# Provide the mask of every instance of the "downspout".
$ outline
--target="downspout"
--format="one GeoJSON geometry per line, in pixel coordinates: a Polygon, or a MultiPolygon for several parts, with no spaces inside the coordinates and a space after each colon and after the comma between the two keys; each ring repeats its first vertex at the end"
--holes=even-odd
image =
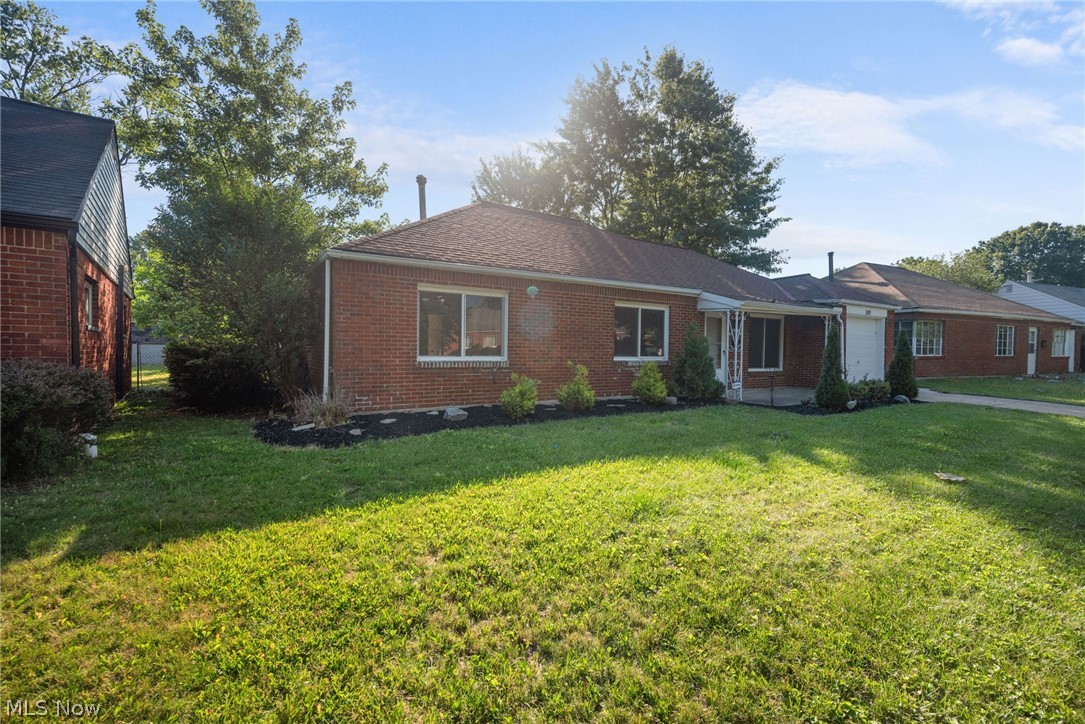
{"type": "Polygon", "coordinates": [[[836,316],[838,323],[840,326],[840,348],[841,372],[844,376],[846,382],[847,380],[847,367],[845,355],[845,329],[843,317],[843,313],[838,313],[836,316]]]}
{"type": "Polygon", "coordinates": [[[68,248],[70,312],[70,361],[72,366],[78,369],[81,365],[79,311],[79,291],[77,253],[77,229],[69,229],[67,233],[68,241],[68,248]]]}
{"type": "Polygon", "coordinates": [[[330,348],[331,298],[331,257],[326,257],[325,262],[324,313],[324,336],[322,390],[322,400],[327,402],[329,395],[330,361],[330,348]]]}

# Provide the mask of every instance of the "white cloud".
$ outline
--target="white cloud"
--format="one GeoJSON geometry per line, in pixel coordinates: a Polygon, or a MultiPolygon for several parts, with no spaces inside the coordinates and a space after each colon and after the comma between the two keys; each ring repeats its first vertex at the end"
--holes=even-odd
{"type": "Polygon", "coordinates": [[[836,157],[847,165],[866,166],[894,162],[937,163],[940,157],[934,148],[906,128],[907,112],[901,104],[885,97],[859,92],[823,88],[787,81],[772,86],[756,88],[741,97],[736,110],[738,117],[753,129],[759,142],[767,148],[817,152],[836,157]]]}
{"type": "Polygon", "coordinates": [[[912,129],[922,117],[934,114],[948,114],[975,124],[1006,131],[1028,142],[1068,150],[1077,150],[1085,146],[1085,128],[1060,122],[1058,107],[1032,93],[1000,88],[975,89],[925,98],[892,98],[866,93],[805,85],[791,80],[771,86],[756,87],[741,98],[736,111],[739,118],[752,129],[760,145],[772,151],[807,152],[821,153],[844,165],[859,167],[892,163],[939,164],[943,157],[935,144],[912,129]]]}
{"type": "Polygon", "coordinates": [[[987,24],[983,35],[996,40],[996,51],[1008,62],[1033,67],[1046,67],[1058,65],[1065,59],[1085,56],[1085,11],[1080,6],[1044,1],[1009,2],[984,0],[945,0],[945,4],[958,9],[967,16],[987,24]]]}
{"type": "Polygon", "coordinates": [[[1006,60],[1023,65],[1036,67],[1043,66],[1057,65],[1063,58],[1063,49],[1058,43],[1046,43],[1029,37],[1021,37],[1007,40],[998,45],[996,49],[1006,60]]]}

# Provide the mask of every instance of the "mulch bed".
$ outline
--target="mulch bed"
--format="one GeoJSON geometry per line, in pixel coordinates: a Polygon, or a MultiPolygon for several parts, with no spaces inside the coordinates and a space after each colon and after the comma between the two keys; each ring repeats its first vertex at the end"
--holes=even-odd
{"type": "MultiPolygon", "coordinates": [[[[298,423],[282,418],[274,418],[257,423],[252,430],[254,436],[263,442],[276,446],[337,448],[351,446],[368,440],[397,438],[402,436],[426,434],[448,429],[465,429],[481,427],[526,425],[555,421],[640,413],[662,413],[701,407],[735,404],[724,401],[697,401],[680,399],[676,406],[650,406],[635,400],[598,400],[590,410],[580,411],[566,410],[559,405],[549,406],[537,405],[535,414],[520,420],[511,420],[497,405],[467,407],[468,418],[457,422],[444,420],[442,412],[403,412],[354,415],[346,425],[293,431],[298,423]]],[[[825,415],[838,414],[810,405],[797,405],[772,409],[804,415],[825,415]]],[[[897,403],[880,403],[860,402],[852,413],[897,403]]]]}

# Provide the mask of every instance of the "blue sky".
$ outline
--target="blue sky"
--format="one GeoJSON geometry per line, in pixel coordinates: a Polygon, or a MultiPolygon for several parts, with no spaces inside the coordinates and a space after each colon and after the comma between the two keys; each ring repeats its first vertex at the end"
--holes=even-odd
{"type": "MultiPolygon", "coordinates": [[[[299,56],[309,67],[307,86],[325,97],[335,83],[352,80],[358,107],[347,119],[361,155],[372,168],[386,161],[390,188],[382,208],[395,222],[418,217],[416,174],[426,174],[429,215],[469,203],[471,182],[480,160],[553,135],[565,110],[564,99],[577,75],[589,75],[600,57],[620,64],[669,45],[712,68],[718,86],[738,96],[737,116],[754,133],[763,156],[782,156],[779,214],[791,217],[763,242],[791,257],[783,272],[825,274],[825,252],[835,250],[837,266],[959,251],[1007,230],[1036,221],[1085,224],[1085,10],[1081,3],[892,2],[552,3],[456,3],[266,2],[259,5],[267,32],[279,31],[290,16],[298,19],[304,40],[299,56]]],[[[45,2],[72,31],[116,44],[138,39],[133,3],[45,2]]],[[[142,230],[163,198],[128,181],[126,189],[130,233],[142,230]]],[[[196,3],[162,2],[158,16],[171,30],[183,23],[199,33],[209,30],[209,20],[196,3]]]]}

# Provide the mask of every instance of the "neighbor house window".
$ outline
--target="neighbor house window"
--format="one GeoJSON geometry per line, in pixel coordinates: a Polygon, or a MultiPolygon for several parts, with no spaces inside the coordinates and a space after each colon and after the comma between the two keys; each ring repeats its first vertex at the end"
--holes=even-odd
{"type": "Polygon", "coordinates": [[[783,368],[783,318],[772,318],[750,317],[746,322],[748,333],[748,361],[750,370],[778,370],[783,368]]]}
{"type": "Polygon", "coordinates": [[[418,295],[418,358],[492,360],[506,359],[507,299],[505,294],[497,292],[420,288],[418,295]]]}
{"type": "Polygon", "coordinates": [[[98,305],[98,285],[96,281],[89,279],[85,279],[85,291],[84,308],[86,329],[98,331],[97,323],[98,319],[97,307],[98,305]]]}
{"type": "Polygon", "coordinates": [[[914,321],[896,321],[894,325],[894,339],[898,338],[902,331],[906,334],[914,356],[941,356],[943,352],[943,323],[939,321],[918,320],[914,321]]]}
{"type": "Polygon", "coordinates": [[[1064,329],[1060,329],[1053,332],[1052,348],[1051,355],[1054,357],[1069,357],[1068,331],[1064,329]]]}
{"type": "Polygon", "coordinates": [[[1014,355],[1015,337],[1015,327],[1008,325],[998,325],[996,331],[996,356],[1000,356],[1005,357],[1014,355]]]}
{"type": "Polygon", "coordinates": [[[614,358],[619,359],[649,359],[658,361],[667,359],[668,351],[668,308],[663,306],[619,304],[615,306],[614,325],[614,358]]]}

